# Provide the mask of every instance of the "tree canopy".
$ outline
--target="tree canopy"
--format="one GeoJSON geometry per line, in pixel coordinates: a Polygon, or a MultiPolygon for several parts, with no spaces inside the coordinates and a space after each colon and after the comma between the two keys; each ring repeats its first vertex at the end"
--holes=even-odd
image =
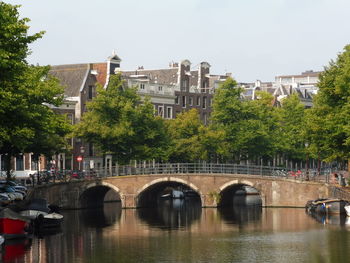
{"type": "Polygon", "coordinates": [[[238,87],[236,81],[229,77],[217,90],[214,97],[212,118],[214,129],[223,131],[227,149],[226,153],[229,160],[238,160],[236,161],[258,158],[270,158],[273,154],[274,147],[273,140],[276,127],[276,119],[274,115],[273,102],[273,97],[267,93],[261,92],[257,94],[257,100],[245,100],[242,96],[242,89],[238,87]]]}
{"type": "Polygon", "coordinates": [[[350,111],[350,45],[344,46],[344,51],[338,55],[336,61],[332,60],[320,75],[318,85],[319,91],[314,101],[314,106],[311,110],[308,116],[308,137],[311,143],[312,154],[321,156],[324,160],[329,161],[348,159],[350,156],[350,121],[349,117],[350,111]]]}
{"type": "Polygon", "coordinates": [[[202,159],[202,145],[200,140],[203,132],[204,127],[199,118],[198,110],[194,109],[189,110],[189,111],[178,114],[175,119],[167,121],[167,128],[169,137],[171,144],[169,158],[170,162],[194,162],[202,159]]]}
{"type": "Polygon", "coordinates": [[[19,19],[18,6],[13,6],[0,1],[0,103],[0,154],[4,154],[7,163],[8,177],[10,176],[10,158],[21,152],[32,152],[36,154],[47,153],[65,144],[65,136],[69,131],[69,127],[62,116],[58,116],[49,108],[49,104],[57,106],[62,102],[64,88],[60,86],[57,80],[47,75],[50,67],[41,67],[28,65],[26,58],[30,52],[28,45],[43,36],[43,32],[32,35],[28,35],[28,18],[19,19]]]}
{"type": "Polygon", "coordinates": [[[293,160],[297,161],[301,160],[305,160],[305,144],[307,143],[307,139],[305,138],[306,128],[306,111],[305,107],[301,102],[296,92],[287,97],[282,100],[280,108],[276,108],[277,116],[278,120],[278,124],[275,143],[276,143],[276,150],[278,154],[282,155],[289,160],[293,160]]]}
{"type": "Polygon", "coordinates": [[[119,163],[124,164],[134,160],[144,160],[161,159],[166,158],[167,148],[167,140],[165,128],[163,120],[159,117],[154,117],[154,108],[148,99],[141,103],[141,99],[136,92],[136,88],[129,88],[125,87],[120,75],[112,75],[108,86],[105,90],[102,86],[98,86],[97,91],[98,95],[93,101],[87,104],[88,111],[83,116],[81,122],[76,125],[75,130],[75,135],[95,144],[103,154],[112,154],[119,163]]]}

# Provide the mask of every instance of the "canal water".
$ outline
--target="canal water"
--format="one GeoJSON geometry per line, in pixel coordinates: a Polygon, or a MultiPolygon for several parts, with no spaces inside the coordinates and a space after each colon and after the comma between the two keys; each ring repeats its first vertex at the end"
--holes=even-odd
{"type": "Polygon", "coordinates": [[[225,209],[201,208],[199,203],[195,201],[191,202],[163,200],[156,209],[120,209],[120,203],[106,203],[104,208],[74,211],[62,211],[65,218],[61,231],[35,236],[31,239],[6,242],[2,249],[2,262],[15,262],[90,263],[97,262],[105,263],[112,262],[248,262],[325,262],[329,263],[350,262],[350,225],[347,226],[347,217],[322,217],[314,218],[306,214],[304,209],[290,208],[262,208],[254,206],[234,206],[225,209]]]}

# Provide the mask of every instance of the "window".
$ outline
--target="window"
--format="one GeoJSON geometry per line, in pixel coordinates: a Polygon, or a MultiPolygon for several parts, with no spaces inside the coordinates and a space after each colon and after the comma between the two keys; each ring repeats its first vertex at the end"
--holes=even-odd
{"type": "Polygon", "coordinates": [[[145,89],[145,84],[140,84],[140,89],[143,90],[145,89]]]}
{"type": "Polygon", "coordinates": [[[186,91],[186,90],[188,86],[188,80],[185,79],[183,80],[182,81],[181,91],[186,91]]]}
{"type": "Polygon", "coordinates": [[[158,116],[164,117],[164,115],[163,106],[158,106],[158,116]]]}
{"type": "Polygon", "coordinates": [[[162,91],[163,90],[162,86],[158,86],[158,91],[162,91]]]}
{"type": "Polygon", "coordinates": [[[31,157],[31,170],[38,170],[38,160],[35,160],[34,156],[32,154],[31,157]]]}
{"type": "Polygon", "coordinates": [[[90,85],[88,88],[88,99],[90,99],[90,101],[93,97],[93,86],[90,85]]]}
{"type": "Polygon", "coordinates": [[[203,109],[206,109],[207,97],[203,97],[203,101],[202,106],[203,109]]]}
{"type": "Polygon", "coordinates": [[[199,106],[200,106],[200,103],[201,97],[199,96],[198,95],[196,105],[199,106]]]}
{"type": "Polygon", "coordinates": [[[167,116],[165,116],[169,119],[172,119],[172,107],[167,107],[167,116]]]}
{"type": "Polygon", "coordinates": [[[206,82],[204,81],[203,80],[201,92],[204,93],[206,92],[206,82]]]}
{"type": "Polygon", "coordinates": [[[193,97],[190,96],[189,99],[189,105],[192,106],[193,104],[193,97]]]}
{"type": "Polygon", "coordinates": [[[0,171],[3,170],[1,171],[6,171],[7,169],[7,168],[6,164],[5,159],[7,156],[3,155],[0,155],[1,162],[0,163],[0,171]]]}
{"type": "Polygon", "coordinates": [[[16,156],[16,170],[19,171],[23,171],[24,169],[24,157],[23,155],[20,155],[16,156]]]}
{"type": "Polygon", "coordinates": [[[94,149],[93,145],[94,144],[90,142],[88,145],[88,152],[89,156],[93,156],[94,154],[93,147],[94,149]]]}
{"type": "Polygon", "coordinates": [[[179,96],[176,96],[175,99],[175,104],[179,105],[179,96]]]}
{"type": "Polygon", "coordinates": [[[185,108],[186,106],[186,96],[182,96],[182,107],[185,108]]]}

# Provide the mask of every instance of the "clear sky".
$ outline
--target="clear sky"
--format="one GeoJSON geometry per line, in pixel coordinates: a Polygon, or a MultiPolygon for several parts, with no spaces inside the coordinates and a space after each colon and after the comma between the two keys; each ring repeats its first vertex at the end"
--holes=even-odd
{"type": "Polygon", "coordinates": [[[132,70],[141,65],[148,69],[168,67],[169,62],[190,59],[194,68],[204,60],[211,64],[211,73],[220,75],[230,71],[238,81],[252,82],[258,79],[265,81],[272,81],[276,75],[289,74],[298,74],[306,70],[322,70],[350,41],[350,0],[344,0],[93,0],[5,0],[4,2],[23,5],[20,9],[21,16],[30,18],[31,33],[46,30],[44,37],[31,46],[33,52],[28,61],[35,64],[49,65],[95,62],[103,62],[114,50],[122,60],[121,67],[126,70],[132,70]]]}

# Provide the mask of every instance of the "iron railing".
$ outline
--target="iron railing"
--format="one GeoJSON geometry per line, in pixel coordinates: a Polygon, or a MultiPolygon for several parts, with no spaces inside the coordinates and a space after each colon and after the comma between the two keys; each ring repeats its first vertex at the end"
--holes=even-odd
{"type": "Polygon", "coordinates": [[[318,174],[313,170],[309,169],[309,175],[308,177],[305,170],[297,171],[292,171],[284,168],[272,166],[265,166],[233,164],[200,163],[199,163],[156,163],[152,164],[124,165],[101,169],[92,169],[85,171],[72,171],[68,170],[62,171],[57,171],[53,173],[48,171],[37,174],[33,178],[36,183],[45,183],[59,181],[68,181],[78,179],[91,179],[105,177],[137,175],[143,175],[162,174],[166,175],[185,174],[230,174],[245,175],[266,176],[280,178],[290,178],[303,181],[308,180],[312,181],[329,182],[329,173],[318,174]]]}
{"type": "Polygon", "coordinates": [[[234,174],[249,175],[291,178],[298,180],[308,180],[328,182],[329,178],[328,173],[317,174],[315,170],[309,170],[309,176],[307,176],[305,170],[297,171],[292,171],[284,168],[272,166],[267,166],[232,164],[199,163],[154,163],[156,164],[126,165],[112,167],[108,169],[92,170],[84,172],[86,176],[97,176],[101,177],[112,176],[140,175],[163,174],[234,174]]]}

